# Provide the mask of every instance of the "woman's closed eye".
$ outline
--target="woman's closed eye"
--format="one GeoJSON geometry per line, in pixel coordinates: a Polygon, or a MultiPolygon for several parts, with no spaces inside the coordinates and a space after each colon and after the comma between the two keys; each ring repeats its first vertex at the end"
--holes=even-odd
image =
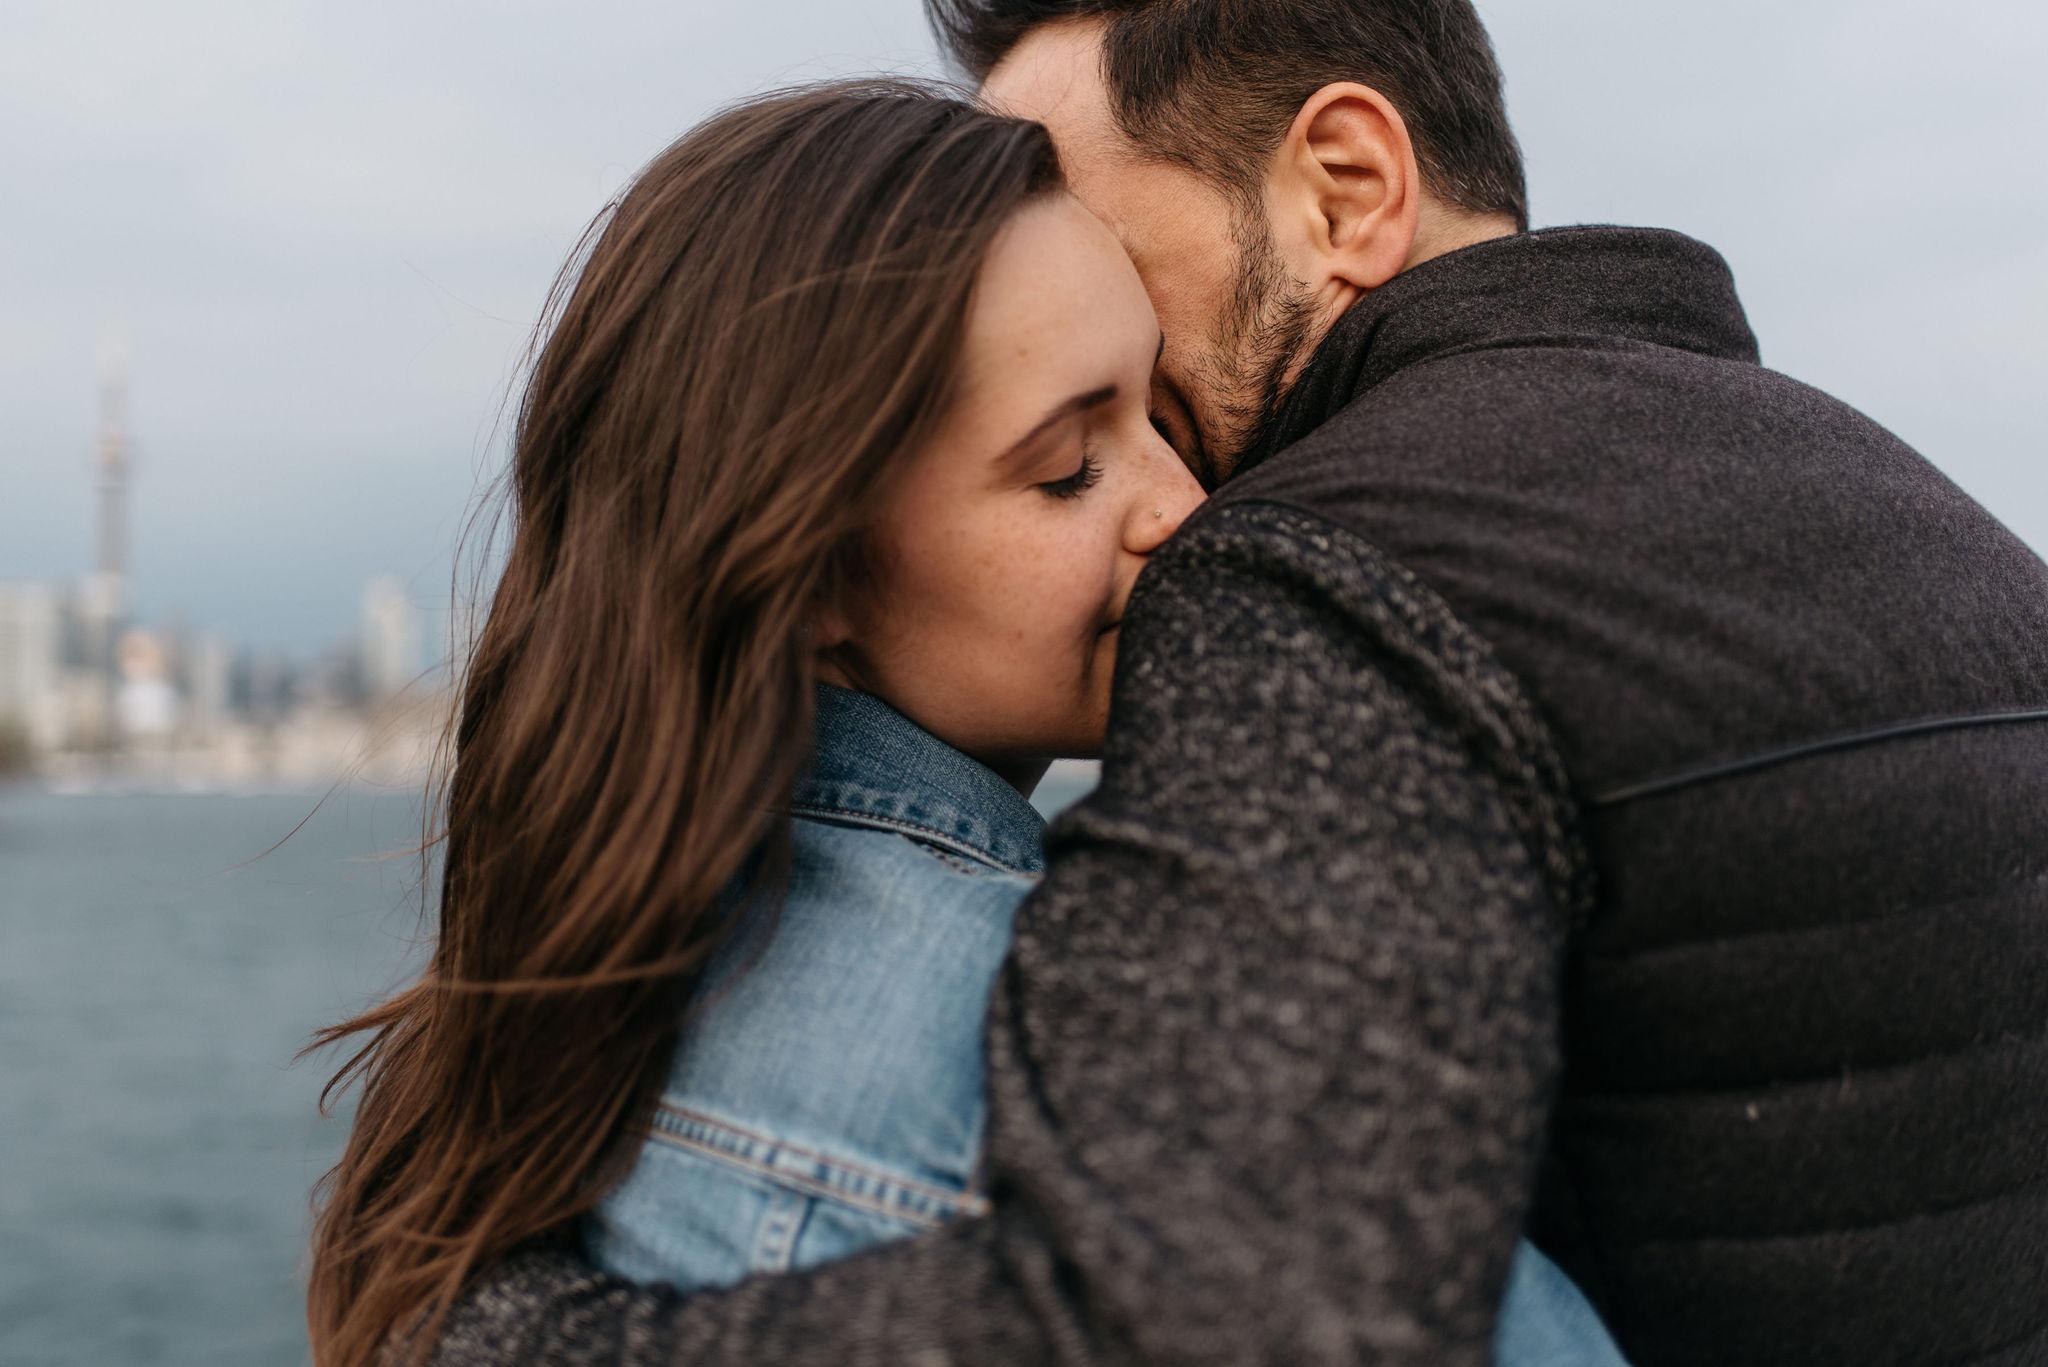
{"type": "Polygon", "coordinates": [[[1068,499],[1076,498],[1091,488],[1099,481],[1102,471],[1091,452],[1084,446],[1078,467],[1071,474],[1056,480],[1042,483],[1036,486],[1044,493],[1055,498],[1068,499]]]}

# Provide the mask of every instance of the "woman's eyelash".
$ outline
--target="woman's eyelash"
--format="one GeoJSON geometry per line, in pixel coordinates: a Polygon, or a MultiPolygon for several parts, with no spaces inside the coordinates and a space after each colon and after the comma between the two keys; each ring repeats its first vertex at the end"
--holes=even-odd
{"type": "Polygon", "coordinates": [[[1074,473],[1059,480],[1043,483],[1037,486],[1051,497],[1066,499],[1078,497],[1097,483],[1101,475],[1101,468],[1090,453],[1084,448],[1079,466],[1074,473]]]}

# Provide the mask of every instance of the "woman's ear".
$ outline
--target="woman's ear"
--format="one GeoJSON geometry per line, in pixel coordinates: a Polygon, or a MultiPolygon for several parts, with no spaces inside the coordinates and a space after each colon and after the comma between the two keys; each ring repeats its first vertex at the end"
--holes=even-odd
{"type": "Polygon", "coordinates": [[[858,687],[858,651],[852,645],[853,631],[849,616],[838,604],[834,603],[817,607],[805,625],[805,632],[820,681],[846,687],[858,687]]]}
{"type": "Polygon", "coordinates": [[[1305,102],[1286,135],[1273,166],[1268,192],[1277,244],[1297,274],[1318,298],[1341,311],[1406,268],[1415,245],[1422,206],[1420,173],[1412,140],[1397,109],[1380,93],[1357,83],[1339,82],[1321,88],[1305,102]]]}
{"type": "Polygon", "coordinates": [[[822,652],[835,649],[849,641],[854,633],[848,614],[835,602],[828,602],[815,607],[805,626],[807,638],[814,651],[822,652]]]}

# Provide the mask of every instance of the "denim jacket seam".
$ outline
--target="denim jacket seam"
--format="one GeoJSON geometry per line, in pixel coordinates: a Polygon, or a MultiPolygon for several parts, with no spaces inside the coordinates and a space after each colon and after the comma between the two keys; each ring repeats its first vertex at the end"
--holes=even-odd
{"type": "Polygon", "coordinates": [[[651,1139],[732,1167],[777,1186],[803,1195],[927,1228],[939,1228],[953,1218],[986,1214],[987,1199],[972,1189],[953,1191],[882,1169],[826,1155],[804,1146],[768,1136],[663,1100],[650,1127],[651,1139]],[[776,1166],[770,1159],[780,1153],[809,1164],[826,1176],[808,1176],[776,1166]],[[665,1116],[682,1124],[684,1132],[663,1123],[665,1116]],[[707,1131],[702,1139],[686,1130],[707,1131]]]}
{"type": "Polygon", "coordinates": [[[988,876],[992,871],[987,865],[926,841],[913,839],[913,843],[919,845],[928,854],[946,867],[968,876],[979,878],[988,876]]]}
{"type": "Polygon", "coordinates": [[[830,823],[859,826],[905,834],[914,833],[915,837],[1003,872],[1036,881],[1041,875],[1032,870],[1018,866],[971,842],[933,827],[905,819],[849,808],[812,803],[796,803],[791,808],[793,815],[813,818],[830,823]]]}

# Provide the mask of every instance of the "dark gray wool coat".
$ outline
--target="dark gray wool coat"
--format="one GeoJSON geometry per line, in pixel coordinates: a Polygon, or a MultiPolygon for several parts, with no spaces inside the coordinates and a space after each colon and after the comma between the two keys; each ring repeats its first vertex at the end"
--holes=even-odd
{"type": "Polygon", "coordinates": [[[597,1277],[565,1252],[542,1250],[495,1268],[456,1310],[440,1348],[441,1365],[1268,1363],[1483,1364],[1514,1238],[1526,1226],[1582,1281],[1638,1364],[2048,1365],[2048,567],[1912,451],[1842,404],[1763,368],[1721,259],[1671,233],[1589,227],[1513,237],[1428,262],[1368,297],[1326,340],[1259,459],[1154,557],[1127,613],[1102,790],[1053,828],[1049,878],[1027,905],[989,1023],[991,1216],[811,1272],[686,1299],[597,1277]]]}

